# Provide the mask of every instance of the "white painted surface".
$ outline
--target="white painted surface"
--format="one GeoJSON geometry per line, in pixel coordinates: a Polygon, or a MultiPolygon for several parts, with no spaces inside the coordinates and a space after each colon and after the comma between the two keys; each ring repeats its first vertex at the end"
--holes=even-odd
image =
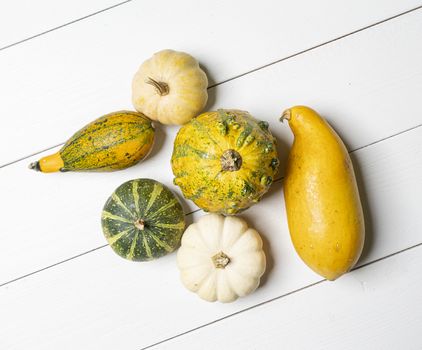
{"type": "Polygon", "coordinates": [[[422,349],[422,309],[420,292],[422,283],[421,267],[422,263],[422,246],[413,249],[365,267],[345,276],[334,283],[326,281],[310,288],[268,303],[248,311],[213,324],[153,348],[162,350],[166,349],[201,349],[205,350],[218,349],[291,349],[304,350],[311,349],[318,350],[333,349],[352,350],[359,349],[394,350],[398,349],[417,350],[422,349]]]}
{"type": "MultiPolygon", "coordinates": [[[[99,214],[106,197],[123,181],[137,177],[152,177],[174,188],[169,162],[176,128],[159,127],[158,142],[151,157],[140,165],[124,171],[107,174],[36,174],[26,169],[27,163],[55,150],[0,168],[2,227],[0,234],[0,286],[0,319],[0,349],[139,349],[212,322],[216,323],[161,345],[156,348],[219,348],[228,341],[226,348],[305,348],[330,349],[383,348],[419,348],[422,311],[420,305],[420,247],[359,269],[333,283],[323,283],[221,321],[219,319],[317,282],[320,278],[304,266],[293,250],[287,230],[281,182],[276,182],[263,201],[242,215],[263,234],[269,267],[261,287],[253,294],[230,305],[208,304],[185,290],[179,281],[174,254],[150,263],[136,264],[118,258],[105,243],[99,223],[99,214]]],[[[213,2],[212,6],[190,1],[164,4],[137,0],[0,51],[0,89],[3,128],[0,140],[0,164],[8,163],[64,141],[70,134],[95,117],[114,110],[130,107],[130,79],[139,63],[155,51],[167,47],[185,50],[197,56],[206,68],[213,82],[220,82],[420,5],[417,1],[386,2],[336,1],[282,3],[274,1],[252,2],[213,2]],[[163,23],[163,30],[151,30],[153,23],[163,23]]],[[[289,129],[276,121],[282,109],[298,103],[311,105],[322,113],[340,133],[351,151],[356,166],[365,209],[368,235],[360,265],[421,243],[420,199],[422,195],[422,137],[420,95],[422,91],[422,10],[418,10],[212,88],[208,108],[231,107],[246,109],[259,118],[269,120],[271,129],[278,139],[281,159],[285,160],[291,139],[289,129]]],[[[0,42],[62,24],[72,17],[88,14],[100,2],[76,2],[65,4],[56,11],[58,5],[44,0],[37,9],[44,14],[21,22],[13,21],[17,8],[26,2],[19,0],[11,7],[0,4],[2,24],[20,29],[0,32],[0,42]],[[47,17],[46,7],[60,15],[47,17]]],[[[185,212],[195,210],[194,204],[184,201],[185,212]]],[[[188,216],[190,222],[203,213],[198,212],[188,216]]]]}
{"type": "MultiPolygon", "coordinates": [[[[262,202],[241,215],[263,235],[269,266],[263,285],[253,294],[232,304],[226,305],[206,303],[184,288],[178,278],[174,254],[150,263],[138,264],[125,261],[114,254],[108,246],[0,288],[0,324],[5,324],[5,335],[0,341],[7,345],[16,343],[17,348],[56,349],[64,343],[71,349],[83,348],[84,344],[93,344],[100,349],[116,349],[124,338],[125,349],[137,349],[189,330],[318,281],[320,277],[310,271],[298,258],[291,244],[287,228],[281,182],[277,182],[262,202]],[[45,312],[48,317],[38,317],[45,312]]],[[[365,250],[360,263],[368,262],[421,242],[420,228],[421,222],[418,206],[422,191],[422,127],[413,130],[360,150],[353,153],[353,160],[363,170],[360,179],[365,185],[366,217],[369,223],[365,250]]],[[[99,224],[94,229],[83,232],[101,238],[99,224]]],[[[52,244],[58,247],[71,243],[72,237],[52,244]]],[[[30,249],[20,245],[14,254],[24,251],[29,253],[30,249]]],[[[25,240],[19,241],[25,245],[25,240]]]]}
{"type": "MultiPolygon", "coordinates": [[[[271,130],[279,139],[279,151],[283,164],[286,158],[291,137],[289,129],[278,122],[278,117],[283,109],[295,104],[301,103],[313,106],[329,119],[352,150],[422,123],[420,115],[414,112],[420,105],[419,95],[422,90],[422,41],[418,39],[422,30],[422,10],[328,45],[221,85],[210,91],[214,103],[212,108],[239,108],[249,110],[253,115],[269,121],[271,130]],[[394,60],[384,60],[392,56],[408,64],[399,64],[394,60]],[[355,52],[365,52],[366,56],[356,57],[355,52]],[[401,113],[399,122],[396,115],[399,109],[401,113]],[[396,34],[397,27],[402,27],[400,34],[396,34]],[[387,78],[389,83],[382,83],[387,78]]],[[[0,264],[9,267],[0,272],[0,282],[5,282],[105,244],[100,231],[98,216],[106,199],[117,186],[124,181],[138,177],[151,177],[171,186],[173,177],[170,165],[172,146],[177,127],[159,127],[159,137],[152,155],[143,163],[127,170],[108,174],[59,173],[53,174],[34,173],[26,169],[28,163],[56,149],[16,163],[1,169],[4,178],[21,180],[0,183],[0,188],[4,194],[4,202],[9,204],[5,211],[10,216],[16,215],[16,209],[25,197],[26,220],[6,220],[4,232],[14,232],[5,236],[4,244],[0,246],[0,264]],[[35,225],[42,229],[42,235],[33,235],[31,228],[35,225]],[[18,253],[22,249],[27,252],[23,258],[18,253]]],[[[189,201],[185,201],[187,212],[197,208],[189,201]]],[[[393,170],[388,162],[384,167],[389,171],[401,171],[396,166],[393,170]]],[[[402,153],[394,153],[399,161],[402,153]]],[[[417,167],[418,162],[415,158],[413,166],[417,167]]]]}
{"type": "MultiPolygon", "coordinates": [[[[337,1],[333,0],[282,2],[266,0],[257,3],[253,1],[214,1],[210,7],[209,3],[191,0],[178,1],[167,1],[165,6],[160,1],[133,1],[97,15],[3,51],[0,56],[0,96],[5,96],[2,100],[2,113],[8,117],[7,132],[0,140],[0,165],[13,161],[64,142],[72,130],[76,130],[96,117],[114,110],[131,108],[130,95],[130,85],[132,77],[140,63],[155,52],[164,48],[171,48],[188,51],[196,57],[207,70],[211,83],[219,82],[325,42],[422,4],[420,1],[373,1],[369,7],[367,1],[337,1]]],[[[280,94],[280,103],[286,98],[280,94]]]]}

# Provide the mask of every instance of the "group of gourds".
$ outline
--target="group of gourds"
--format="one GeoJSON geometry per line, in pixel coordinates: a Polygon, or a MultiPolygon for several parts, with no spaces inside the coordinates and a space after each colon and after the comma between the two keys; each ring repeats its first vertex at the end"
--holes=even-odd
{"type": "MultiPolygon", "coordinates": [[[[102,214],[102,226],[105,237],[115,252],[124,258],[136,261],[152,260],[173,251],[180,245],[177,255],[177,262],[184,285],[205,300],[212,301],[230,302],[255,290],[266,268],[266,260],[260,235],[240,218],[234,215],[257,203],[271,186],[279,165],[275,139],[270,133],[267,122],[256,120],[246,111],[222,109],[198,115],[207,103],[207,78],[196,59],[185,53],[165,49],[143,63],[133,79],[132,91],[133,103],[137,112],[122,111],[109,114],[95,120],[73,135],[59,151],[31,164],[30,168],[44,172],[65,171],[110,171],[132,166],[147,156],[153,145],[155,131],[151,119],[164,124],[182,124],[175,140],[171,161],[175,184],[179,186],[184,196],[208,213],[185,229],[185,217],[181,204],[174,194],[160,182],[150,179],[137,179],[126,182],[116,189],[106,202],[102,214]]],[[[363,215],[352,165],[346,149],[341,140],[324,119],[309,107],[297,106],[284,112],[281,120],[287,120],[295,138],[290,152],[284,183],[284,190],[289,229],[294,246],[299,255],[308,266],[327,279],[333,280],[351,269],[360,255],[364,240],[364,228],[363,215]]]]}

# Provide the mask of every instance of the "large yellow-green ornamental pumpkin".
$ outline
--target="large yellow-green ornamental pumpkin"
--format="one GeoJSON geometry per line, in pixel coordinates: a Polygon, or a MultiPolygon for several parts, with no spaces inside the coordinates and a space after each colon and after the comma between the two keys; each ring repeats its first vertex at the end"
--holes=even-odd
{"type": "Polygon", "coordinates": [[[247,208],[259,201],[263,194],[267,192],[275,176],[279,162],[277,155],[275,140],[268,129],[268,122],[255,120],[248,112],[237,110],[221,110],[204,113],[184,125],[179,131],[175,140],[172,158],[172,168],[175,176],[174,183],[180,187],[185,197],[192,200],[198,206],[206,211],[227,214],[234,214],[247,208]]]}

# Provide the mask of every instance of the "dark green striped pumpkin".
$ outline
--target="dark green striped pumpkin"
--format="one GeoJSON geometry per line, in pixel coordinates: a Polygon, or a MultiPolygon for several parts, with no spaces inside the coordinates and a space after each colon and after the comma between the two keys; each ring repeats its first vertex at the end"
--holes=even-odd
{"type": "Polygon", "coordinates": [[[124,183],[116,189],[106,202],[102,214],[102,226],[105,237],[112,248],[118,255],[129,260],[138,261],[145,261],[155,259],[173,251],[178,246],[185,227],[185,218],[181,204],[171,191],[164,185],[152,179],[136,179],[124,183]]]}

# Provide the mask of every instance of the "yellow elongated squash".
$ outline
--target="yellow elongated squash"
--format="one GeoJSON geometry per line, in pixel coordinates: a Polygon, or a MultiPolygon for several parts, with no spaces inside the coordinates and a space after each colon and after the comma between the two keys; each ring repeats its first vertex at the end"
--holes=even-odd
{"type": "Polygon", "coordinates": [[[311,269],[329,280],[334,280],[348,271],[355,265],[362,251],[365,233],[364,220],[359,194],[351,161],[348,152],[341,139],[325,120],[318,115],[314,110],[304,106],[296,106],[284,112],[282,118],[287,120],[294,135],[294,142],[290,152],[284,184],[284,191],[289,229],[293,244],[299,256],[311,269]]]}

